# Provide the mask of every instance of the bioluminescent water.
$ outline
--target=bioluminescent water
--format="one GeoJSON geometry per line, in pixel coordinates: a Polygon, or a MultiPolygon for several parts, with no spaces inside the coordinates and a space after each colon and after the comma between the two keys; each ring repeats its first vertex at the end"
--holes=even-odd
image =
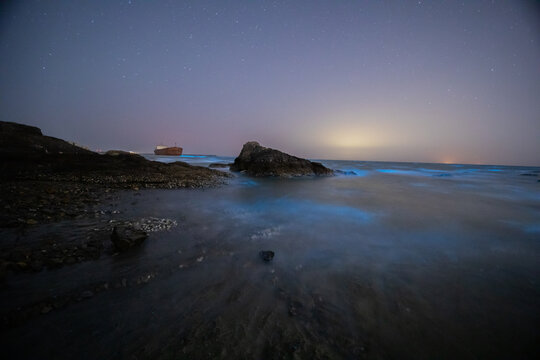
{"type": "MultiPolygon", "coordinates": [[[[152,232],[142,248],[122,255],[102,255],[99,260],[35,274],[12,276],[0,296],[2,306],[21,306],[41,298],[67,292],[85,284],[108,283],[108,290],[61,309],[35,317],[4,334],[8,349],[28,358],[274,359],[279,358],[310,359],[454,359],[533,358],[539,352],[540,294],[540,168],[494,166],[325,161],[324,165],[341,171],[337,176],[320,178],[250,178],[238,173],[225,187],[200,190],[150,190],[123,193],[108,206],[121,212],[113,219],[164,218],[176,220],[179,225],[167,231],[152,232]],[[264,262],[258,254],[264,249],[276,252],[272,262],[264,262]]],[[[34,232],[63,231],[75,228],[91,231],[92,222],[77,220],[38,227],[34,232]]],[[[194,164],[229,163],[233,158],[207,157],[181,158],[194,164]]]]}

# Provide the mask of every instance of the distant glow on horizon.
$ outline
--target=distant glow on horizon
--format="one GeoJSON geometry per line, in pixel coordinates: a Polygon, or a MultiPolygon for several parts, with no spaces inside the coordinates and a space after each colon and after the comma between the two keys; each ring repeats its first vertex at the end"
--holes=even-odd
{"type": "Polygon", "coordinates": [[[540,101],[540,31],[540,3],[529,1],[434,1],[420,5],[415,1],[270,1],[213,1],[134,1],[127,7],[125,1],[93,0],[90,6],[74,6],[70,0],[48,1],[10,1],[0,12],[0,105],[4,120],[39,126],[43,133],[97,149],[121,149],[150,154],[157,143],[178,144],[186,154],[238,155],[244,143],[251,140],[303,157],[318,159],[540,165],[540,101]]]}
{"type": "Polygon", "coordinates": [[[338,148],[362,150],[363,149],[382,147],[393,144],[396,140],[393,133],[384,127],[384,122],[380,121],[378,116],[374,115],[375,111],[371,111],[367,115],[365,110],[362,114],[357,116],[353,115],[335,116],[321,121],[324,125],[317,130],[317,138],[322,140],[322,143],[330,148],[338,148]]]}
{"type": "Polygon", "coordinates": [[[450,158],[447,157],[443,158],[440,162],[440,163],[447,164],[456,164],[456,162],[454,158],[450,158]]]}
{"type": "Polygon", "coordinates": [[[343,129],[344,130],[337,130],[331,131],[327,134],[320,137],[325,137],[324,142],[330,147],[353,148],[359,149],[379,146],[385,143],[380,135],[370,132],[364,132],[360,130],[351,129],[347,130],[343,129]]]}

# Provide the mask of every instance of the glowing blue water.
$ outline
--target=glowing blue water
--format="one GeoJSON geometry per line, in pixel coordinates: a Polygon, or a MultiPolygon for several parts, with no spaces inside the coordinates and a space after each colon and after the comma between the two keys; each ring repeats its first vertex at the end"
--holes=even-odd
{"type": "MultiPolygon", "coordinates": [[[[540,197],[539,168],[492,166],[339,161],[322,161],[325,166],[341,171],[334,177],[282,178],[253,178],[237,173],[222,188],[124,191],[113,202],[115,220],[156,217],[175,220],[179,225],[167,231],[150,233],[141,249],[117,256],[103,255],[99,260],[48,271],[36,276],[27,289],[14,281],[0,291],[0,305],[35,296],[37,287],[50,298],[55,288],[84,283],[111,283],[109,290],[61,310],[55,310],[40,317],[40,322],[23,324],[6,341],[23,358],[40,358],[44,352],[58,358],[76,358],[85,353],[101,354],[95,358],[155,358],[145,351],[155,350],[156,358],[182,358],[186,349],[205,358],[273,358],[274,343],[267,347],[260,345],[269,338],[288,344],[287,350],[298,346],[319,351],[322,358],[359,358],[376,359],[411,358],[415,348],[422,358],[516,358],[514,351],[537,345],[540,310],[540,197]],[[258,254],[262,249],[276,252],[272,262],[264,262],[258,254]],[[120,338],[126,353],[110,353],[120,338]],[[351,356],[342,357],[340,351],[352,346],[351,356]],[[150,274],[154,277],[147,284],[136,283],[150,274]],[[271,351],[258,357],[262,347],[271,351]]],[[[147,155],[152,160],[170,162],[179,160],[206,167],[212,162],[231,163],[234,158],[205,155],[174,157],[147,155]]],[[[296,354],[275,353],[275,357],[296,358],[296,354]]],[[[68,222],[62,226],[77,227],[68,222]]]]}

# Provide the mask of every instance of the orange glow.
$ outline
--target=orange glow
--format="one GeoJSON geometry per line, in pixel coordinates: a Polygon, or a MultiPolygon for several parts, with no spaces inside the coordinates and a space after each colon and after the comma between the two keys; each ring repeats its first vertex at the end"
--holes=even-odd
{"type": "Polygon", "coordinates": [[[456,162],[455,158],[451,157],[447,157],[443,158],[440,162],[440,163],[447,164],[455,164],[456,162]]]}

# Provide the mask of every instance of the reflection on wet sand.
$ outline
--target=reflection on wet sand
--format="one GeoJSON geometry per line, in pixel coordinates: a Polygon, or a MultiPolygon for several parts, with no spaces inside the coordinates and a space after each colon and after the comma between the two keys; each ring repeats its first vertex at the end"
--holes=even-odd
{"type": "MultiPolygon", "coordinates": [[[[125,191],[113,206],[119,212],[105,216],[104,221],[128,219],[170,219],[178,224],[150,234],[142,248],[120,254],[105,251],[99,259],[36,274],[21,274],[8,278],[0,298],[4,317],[3,340],[7,353],[26,358],[193,358],[300,359],[401,358],[422,359],[445,358],[532,358],[538,351],[540,308],[538,225],[540,221],[539,185],[513,168],[479,169],[467,167],[366,163],[331,163],[329,167],[358,170],[327,179],[251,179],[240,176],[224,187],[207,190],[147,190],[138,195],[125,191]],[[261,250],[272,250],[276,255],[266,262],[260,257],[261,250]],[[8,315],[18,308],[25,316],[8,315]]],[[[77,226],[84,231],[99,227],[100,218],[93,223],[71,221],[39,227],[33,234],[18,234],[20,241],[77,226]]]]}

